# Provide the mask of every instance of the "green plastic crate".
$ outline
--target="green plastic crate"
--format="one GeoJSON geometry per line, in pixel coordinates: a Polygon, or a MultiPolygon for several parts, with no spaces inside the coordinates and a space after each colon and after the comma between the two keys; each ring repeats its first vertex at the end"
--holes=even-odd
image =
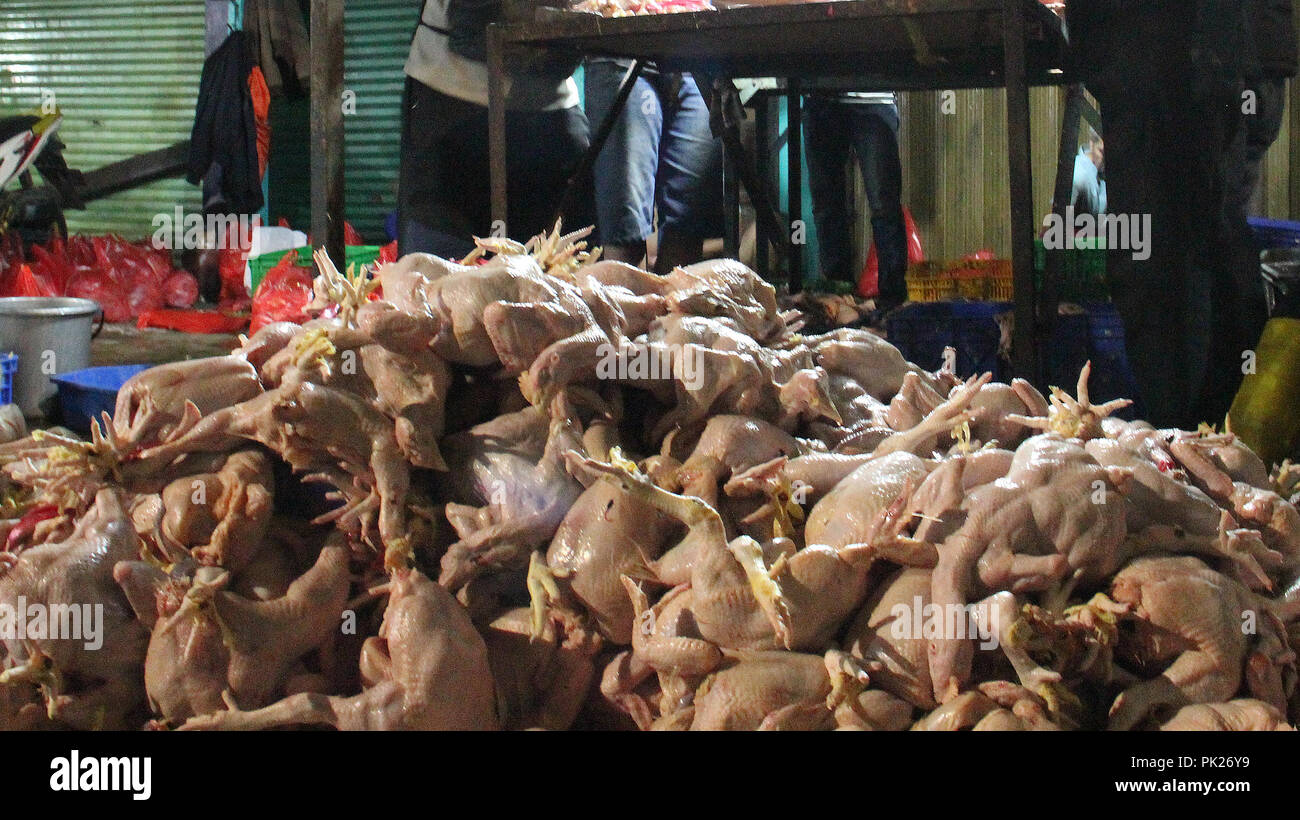
{"type": "MultiPolygon", "coordinates": [[[[1076,240],[1075,247],[1062,252],[1063,260],[1060,271],[1058,286],[1058,299],[1063,302],[1086,303],[1109,302],[1110,298],[1106,282],[1106,249],[1104,239],[1076,240]]],[[[1042,240],[1035,240],[1034,261],[1036,287],[1041,288],[1046,267],[1047,253],[1042,240]]]]}
{"type": "MultiPolygon", "coordinates": [[[[248,263],[250,268],[251,292],[255,293],[266,273],[276,265],[288,251],[276,251],[255,257],[250,257],[248,263]]],[[[347,246],[345,250],[347,266],[358,265],[358,267],[375,263],[381,251],[381,246],[347,246]]],[[[305,267],[314,268],[312,257],[313,249],[307,246],[297,249],[297,264],[305,267]]]]}

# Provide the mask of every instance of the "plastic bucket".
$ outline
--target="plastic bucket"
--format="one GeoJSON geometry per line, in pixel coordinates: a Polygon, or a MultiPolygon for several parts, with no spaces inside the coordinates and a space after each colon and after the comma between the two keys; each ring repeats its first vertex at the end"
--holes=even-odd
{"type": "Polygon", "coordinates": [[[1236,434],[1259,455],[1266,465],[1271,466],[1300,453],[1300,319],[1274,318],[1268,321],[1257,347],[1257,371],[1246,376],[1229,412],[1232,432],[1236,434]]]}
{"type": "Polygon", "coordinates": [[[1284,249],[1266,249],[1261,255],[1261,270],[1265,283],[1266,298],[1269,316],[1277,318],[1300,318],[1300,247],[1284,249]]]}
{"type": "Polygon", "coordinates": [[[83,369],[90,364],[90,341],[96,335],[103,322],[103,314],[98,304],[92,300],[66,297],[0,297],[0,349],[18,354],[18,371],[14,380],[14,400],[26,417],[42,417],[53,412],[57,388],[51,376],[83,369]]]}

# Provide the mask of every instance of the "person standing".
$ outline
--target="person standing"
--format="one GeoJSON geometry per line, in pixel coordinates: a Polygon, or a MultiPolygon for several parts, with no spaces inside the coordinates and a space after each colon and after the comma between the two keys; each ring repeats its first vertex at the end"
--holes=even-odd
{"type": "Polygon", "coordinates": [[[877,248],[879,264],[879,295],[875,303],[882,314],[906,301],[907,240],[901,201],[902,174],[898,143],[899,113],[893,93],[850,93],[831,97],[809,96],[803,110],[805,151],[819,252],[819,264],[823,278],[856,286],[858,274],[852,252],[848,202],[847,161],[851,153],[856,156],[871,213],[872,236],[877,248]]]}
{"type": "Polygon", "coordinates": [[[1071,200],[1076,214],[1088,214],[1097,216],[1106,213],[1106,184],[1103,176],[1104,158],[1104,141],[1093,129],[1089,128],[1088,143],[1079,149],[1075,162],[1071,200]]]}
{"type": "Polygon", "coordinates": [[[1251,203],[1259,182],[1261,162],[1279,134],[1286,105],[1286,81],[1297,74],[1297,37],[1292,0],[1247,0],[1247,58],[1240,121],[1224,159],[1225,190],[1218,241],[1210,249],[1216,253],[1212,297],[1215,309],[1214,347],[1199,410],[1203,419],[1216,422],[1224,418],[1243,379],[1243,355],[1257,345],[1268,318],[1258,246],[1248,222],[1251,203]]]}
{"type": "MultiPolygon", "coordinates": [[[[522,241],[551,228],[553,213],[589,142],[589,122],[580,108],[572,64],[544,65],[508,76],[506,121],[508,209],[506,225],[492,225],[488,144],[488,75],[486,63],[486,26],[502,18],[500,0],[425,0],[407,60],[398,195],[398,237],[400,253],[429,252],[456,259],[473,249],[472,236],[508,236],[522,241]]],[[[573,197],[577,205],[568,222],[581,225],[590,224],[590,195],[573,197]]]]}
{"type": "Polygon", "coordinates": [[[1242,0],[1072,0],[1065,9],[1079,75],[1101,104],[1106,150],[1108,213],[1124,218],[1150,220],[1150,256],[1122,247],[1108,248],[1107,277],[1113,301],[1123,321],[1128,355],[1149,420],[1155,425],[1194,429],[1202,419],[1198,402],[1207,377],[1214,324],[1212,307],[1213,255],[1224,199],[1224,158],[1240,119],[1244,74],[1245,15],[1242,0]]]}
{"type": "MultiPolygon", "coordinates": [[[[655,271],[661,274],[702,259],[704,240],[722,235],[721,144],[712,134],[708,108],[691,74],[663,74],[648,64],[642,70],[593,167],[597,231],[604,258],[638,265],[647,255],[647,238],[658,229],[655,271]]],[[[592,122],[600,123],[612,106],[629,62],[601,58],[586,61],[584,79],[587,114],[592,122]]]]}

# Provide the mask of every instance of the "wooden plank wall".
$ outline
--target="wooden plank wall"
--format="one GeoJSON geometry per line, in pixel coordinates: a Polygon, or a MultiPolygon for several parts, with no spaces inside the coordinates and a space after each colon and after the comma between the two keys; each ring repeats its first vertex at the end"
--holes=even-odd
{"type": "MultiPolygon", "coordinates": [[[[918,225],[927,256],[934,259],[952,259],[983,248],[991,248],[1001,256],[1009,256],[1008,194],[1004,93],[999,89],[955,91],[950,113],[943,112],[944,92],[912,92],[900,94],[900,145],[904,175],[904,199],[918,225]]],[[[1037,88],[1031,90],[1034,209],[1040,219],[1050,208],[1063,103],[1063,89],[1037,88]]],[[[1281,134],[1267,156],[1262,173],[1259,214],[1273,218],[1300,219],[1299,186],[1289,170],[1299,152],[1291,139],[1298,118],[1288,111],[1281,134]]],[[[855,230],[865,259],[865,243],[869,241],[868,212],[859,183],[856,187],[862,224],[855,230]]],[[[1296,87],[1288,95],[1293,108],[1297,103],[1296,87]]]]}

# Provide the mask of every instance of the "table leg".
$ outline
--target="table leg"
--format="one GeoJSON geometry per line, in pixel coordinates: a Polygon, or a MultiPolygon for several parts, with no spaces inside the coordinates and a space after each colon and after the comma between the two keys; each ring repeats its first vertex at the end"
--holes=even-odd
{"type": "MultiPolygon", "coordinates": [[[[770,185],[770,147],[772,143],[769,132],[771,120],[770,114],[771,98],[763,93],[757,101],[755,107],[755,165],[758,178],[763,185],[770,185]]],[[[769,278],[769,244],[774,238],[769,235],[762,224],[756,220],[755,235],[755,266],[761,277],[769,278]]]]}
{"type": "Polygon", "coordinates": [[[1010,186],[1011,246],[1014,290],[1014,332],[1012,340],[1012,363],[1014,374],[1038,384],[1042,381],[1036,335],[1037,330],[1036,299],[1033,265],[1034,222],[1033,218],[1029,102],[1026,66],[1025,0],[1003,0],[1003,34],[1010,186]]]}
{"type": "Polygon", "coordinates": [[[789,249],[788,259],[789,269],[789,290],[791,294],[799,293],[803,286],[803,243],[794,243],[796,231],[806,238],[806,231],[801,224],[802,220],[802,131],[800,82],[796,79],[789,79],[787,87],[787,128],[788,200],[789,232],[785,239],[789,249]]]}
{"type": "Polygon", "coordinates": [[[507,188],[506,132],[504,42],[499,25],[488,26],[487,36],[489,169],[491,197],[492,233],[498,235],[498,226],[505,229],[504,235],[509,236],[509,227],[506,223],[508,210],[507,188]]]}
{"type": "Polygon", "coordinates": [[[785,239],[789,247],[790,279],[790,292],[795,295],[803,289],[803,243],[793,243],[797,233],[806,238],[807,232],[803,224],[803,106],[800,94],[800,81],[789,79],[785,93],[785,146],[787,153],[785,159],[789,184],[785,206],[790,216],[790,232],[785,239]]]}
{"type": "Polygon", "coordinates": [[[724,217],[724,254],[734,259],[739,257],[741,215],[740,210],[740,184],[737,165],[738,159],[727,147],[724,141],[723,150],[723,173],[722,186],[724,217]]]}
{"type": "MultiPolygon", "coordinates": [[[[1058,151],[1058,163],[1053,196],[1052,213],[1064,220],[1071,205],[1075,159],[1078,148],[1078,134],[1081,122],[1082,86],[1076,84],[1066,87],[1062,127],[1058,151]]],[[[1057,319],[1059,295],[1060,276],[1065,250],[1045,249],[1045,265],[1041,289],[1038,295],[1038,310],[1039,322],[1037,340],[1044,350],[1050,345],[1057,319]]],[[[1048,366],[1046,360],[1039,365],[1046,371],[1048,366]]],[[[1050,381],[1051,374],[1044,371],[1044,375],[1050,381]]]]}
{"type": "MultiPolygon", "coordinates": [[[[730,164],[740,185],[744,187],[755,210],[755,217],[760,227],[773,237],[788,235],[788,227],[782,225],[775,203],[780,197],[772,197],[766,188],[765,181],[757,174],[754,164],[748,156],[741,138],[740,124],[743,119],[743,109],[732,81],[715,81],[714,77],[695,71],[693,75],[697,83],[712,90],[707,99],[710,110],[710,121],[713,133],[723,141],[724,155],[732,158],[730,164]]],[[[780,246],[783,250],[788,247],[788,240],[782,240],[780,246]]]]}

